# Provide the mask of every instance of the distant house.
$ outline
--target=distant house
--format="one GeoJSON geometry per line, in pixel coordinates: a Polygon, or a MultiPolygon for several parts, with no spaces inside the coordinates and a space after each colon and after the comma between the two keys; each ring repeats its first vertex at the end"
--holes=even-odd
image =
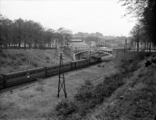
{"type": "Polygon", "coordinates": [[[118,48],[119,45],[115,43],[114,44],[110,44],[110,47],[113,48],[118,48]]]}
{"type": "Polygon", "coordinates": [[[68,44],[69,44],[70,48],[71,49],[75,52],[79,52],[88,50],[89,49],[89,45],[83,41],[84,40],[77,38],[73,38],[75,39],[71,39],[68,44]]]}
{"type": "Polygon", "coordinates": [[[102,40],[104,39],[100,40],[96,43],[96,47],[105,47],[106,45],[106,40],[102,40]]]}
{"type": "Polygon", "coordinates": [[[96,42],[95,41],[91,41],[90,44],[91,47],[95,47],[96,46],[96,42]]]}

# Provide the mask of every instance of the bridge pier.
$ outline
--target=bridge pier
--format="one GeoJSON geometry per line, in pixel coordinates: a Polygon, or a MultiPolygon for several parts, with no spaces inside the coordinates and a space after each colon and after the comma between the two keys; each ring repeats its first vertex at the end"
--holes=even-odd
{"type": "Polygon", "coordinates": [[[73,60],[80,60],[82,58],[81,54],[73,54],[73,60]]]}
{"type": "MultiPolygon", "coordinates": [[[[74,53],[73,56],[73,60],[79,60],[83,58],[81,57],[85,57],[83,56],[87,55],[85,50],[85,52],[81,51],[81,52],[74,53]]],[[[88,54],[88,51],[87,52],[88,54]]]]}
{"type": "Polygon", "coordinates": [[[75,61],[76,60],[75,55],[74,53],[73,55],[73,60],[75,61]]]}

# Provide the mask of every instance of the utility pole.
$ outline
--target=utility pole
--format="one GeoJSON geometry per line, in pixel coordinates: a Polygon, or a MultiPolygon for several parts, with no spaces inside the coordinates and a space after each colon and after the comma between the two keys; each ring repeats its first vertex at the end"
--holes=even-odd
{"type": "Polygon", "coordinates": [[[60,54],[60,60],[59,71],[59,75],[58,88],[58,92],[57,96],[58,98],[61,90],[62,89],[63,89],[65,97],[66,99],[67,97],[66,88],[65,84],[65,80],[64,73],[61,69],[63,65],[63,56],[61,52],[60,54]]]}

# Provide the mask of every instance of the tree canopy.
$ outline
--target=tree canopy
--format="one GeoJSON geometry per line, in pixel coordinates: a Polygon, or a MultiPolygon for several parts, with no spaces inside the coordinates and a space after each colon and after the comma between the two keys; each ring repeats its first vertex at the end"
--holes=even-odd
{"type": "Polygon", "coordinates": [[[40,23],[35,22],[31,20],[24,20],[20,18],[13,21],[12,21],[0,14],[0,32],[1,30],[0,39],[0,46],[7,48],[8,47],[14,47],[21,48],[21,46],[25,48],[39,48],[50,47],[52,42],[53,42],[56,40],[59,42],[57,43],[63,45],[61,44],[67,43],[64,41],[68,41],[71,38],[72,34],[72,32],[71,31],[64,28],[59,28],[59,29],[55,31],[52,29],[48,28],[48,29],[43,27],[40,23]]]}
{"type": "Polygon", "coordinates": [[[127,15],[131,14],[132,15],[137,18],[138,18],[138,22],[136,26],[134,28],[131,33],[133,32],[134,34],[134,30],[138,24],[140,24],[142,33],[140,37],[144,36],[148,41],[148,42],[152,42],[156,47],[156,33],[155,35],[156,27],[156,15],[155,11],[156,7],[156,3],[155,0],[118,0],[123,3],[121,4],[124,6],[126,6],[128,12],[125,14],[127,15]]]}

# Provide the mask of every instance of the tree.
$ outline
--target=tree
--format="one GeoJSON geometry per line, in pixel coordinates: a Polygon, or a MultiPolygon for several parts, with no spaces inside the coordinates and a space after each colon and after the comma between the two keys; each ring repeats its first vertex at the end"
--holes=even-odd
{"type": "Polygon", "coordinates": [[[8,46],[9,44],[10,46],[10,42],[9,41],[11,40],[11,36],[10,35],[11,31],[10,27],[12,23],[12,21],[7,18],[6,18],[2,16],[1,15],[1,20],[0,29],[1,33],[0,37],[1,41],[1,44],[7,48],[8,46]]]}
{"type": "Polygon", "coordinates": [[[62,46],[64,44],[68,45],[67,44],[70,39],[71,39],[72,35],[72,31],[64,28],[62,27],[58,29],[57,32],[57,37],[59,41],[59,42],[61,45],[62,46]]]}
{"type": "Polygon", "coordinates": [[[133,37],[133,38],[137,44],[137,51],[139,51],[139,47],[140,37],[140,25],[138,24],[136,24],[133,29],[132,28],[131,34],[133,37]]]}
{"type": "Polygon", "coordinates": [[[128,13],[125,15],[132,14],[139,19],[137,20],[140,21],[144,27],[144,29],[146,32],[146,36],[148,36],[148,41],[152,42],[155,46],[156,44],[156,33],[155,35],[156,27],[156,14],[155,12],[156,8],[156,4],[155,0],[118,0],[124,3],[122,5],[127,7],[127,9],[128,13]]]}
{"type": "Polygon", "coordinates": [[[58,29],[56,32],[54,30],[50,29],[46,29],[39,23],[35,22],[31,20],[27,20],[19,19],[12,21],[0,14],[0,46],[2,46],[6,48],[11,47],[18,47],[19,50],[24,45],[25,50],[26,49],[28,45],[29,49],[33,47],[34,48],[44,48],[47,44],[50,48],[51,45],[51,42],[57,39],[61,46],[64,42],[65,44],[71,39],[72,35],[72,31],[67,29],[63,28],[58,29]]]}
{"type": "Polygon", "coordinates": [[[21,18],[16,20],[15,19],[14,26],[15,24],[15,28],[14,28],[16,32],[18,41],[18,49],[20,49],[23,35],[24,22],[21,18]]]}

